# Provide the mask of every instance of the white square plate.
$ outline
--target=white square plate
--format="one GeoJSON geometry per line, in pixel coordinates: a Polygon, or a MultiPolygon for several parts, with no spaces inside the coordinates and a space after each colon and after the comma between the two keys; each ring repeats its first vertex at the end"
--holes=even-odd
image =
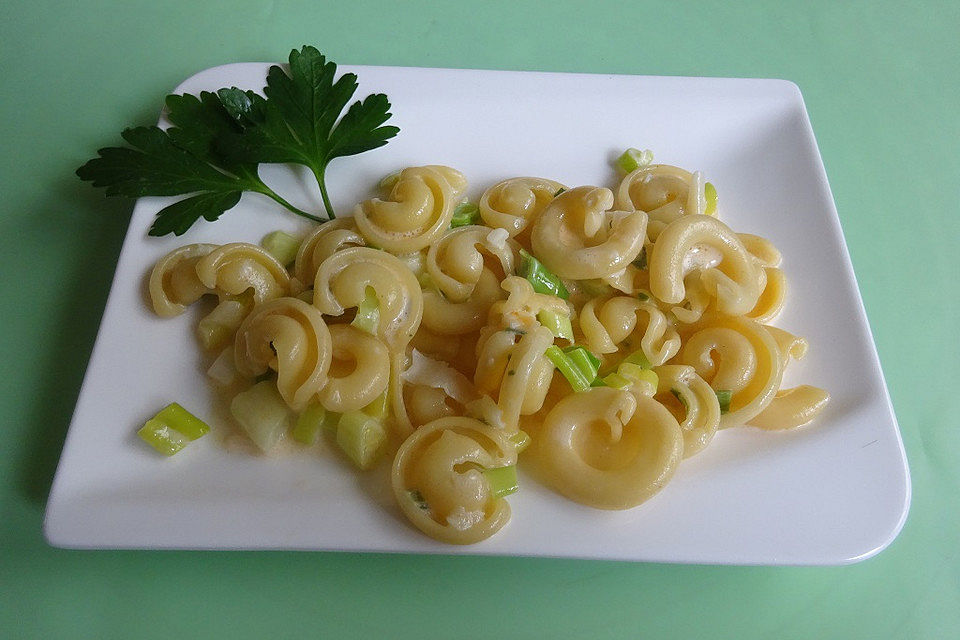
{"type": "MultiPolygon", "coordinates": [[[[785,387],[804,382],[829,389],[834,399],[813,425],[780,434],[747,428],[722,431],[705,451],[685,462],[664,490],[643,506],[624,512],[597,511],[571,503],[525,477],[520,492],[510,497],[513,520],[490,540],[465,548],[442,545],[423,536],[403,519],[390,494],[385,467],[365,475],[353,471],[331,452],[299,451],[272,459],[226,448],[218,436],[202,438],[173,458],[162,458],[136,438],[136,428],[168,402],[176,401],[215,423],[224,414],[209,392],[193,332],[198,312],[163,321],[149,311],[144,293],[146,276],[157,259],[176,246],[192,242],[258,241],[269,230],[303,230],[299,220],[258,195],[248,195],[216,224],[200,223],[183,237],[148,238],[152,217],[168,199],[142,198],[136,205],[48,505],[45,534],[55,546],[90,548],[267,548],[549,556],[644,561],[755,564],[841,564],[872,556],[891,542],[906,519],[911,489],[905,455],[819,153],[798,87],[780,80],[622,76],[346,66],[360,77],[358,97],[379,91],[389,94],[400,135],[380,150],[334,161],[327,174],[334,205],[343,213],[368,196],[379,178],[405,165],[444,164],[461,169],[470,180],[472,200],[495,181],[522,174],[549,177],[566,184],[616,185],[611,161],[626,146],[654,149],[657,161],[703,171],[720,193],[720,217],[736,230],[764,235],[781,248],[790,288],[787,307],[774,324],[809,338],[810,355],[787,369],[785,387]]],[[[227,86],[262,89],[268,64],[223,65],[194,75],[175,90],[179,94],[227,86]]],[[[264,178],[302,208],[322,210],[305,173],[273,165],[263,169],[264,178]]]]}

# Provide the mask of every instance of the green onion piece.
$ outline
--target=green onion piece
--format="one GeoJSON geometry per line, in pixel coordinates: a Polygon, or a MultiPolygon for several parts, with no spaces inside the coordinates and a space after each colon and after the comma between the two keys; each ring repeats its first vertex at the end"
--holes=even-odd
{"type": "Polygon", "coordinates": [[[519,490],[518,481],[515,464],[503,467],[483,469],[483,473],[489,483],[491,491],[495,498],[502,498],[519,490]]]}
{"type": "Polygon", "coordinates": [[[277,230],[266,235],[261,241],[261,246],[282,264],[288,266],[294,262],[302,240],[286,232],[277,230]]]}
{"type": "Polygon", "coordinates": [[[480,220],[480,212],[477,205],[469,202],[463,202],[455,208],[451,222],[451,228],[477,224],[480,220]]]}
{"type": "Polygon", "coordinates": [[[706,203],[705,214],[710,215],[714,215],[717,209],[718,195],[716,189],[712,183],[706,182],[704,186],[704,191],[706,203]]]}
{"type": "Polygon", "coordinates": [[[592,352],[581,346],[568,347],[563,350],[565,354],[584,375],[591,382],[596,379],[601,362],[592,352]]]}
{"type": "Polygon", "coordinates": [[[382,421],[388,417],[390,408],[388,393],[386,390],[371,403],[362,409],[363,412],[376,419],[382,421]]]}
{"type": "Polygon", "coordinates": [[[632,384],[631,380],[618,373],[614,372],[609,374],[602,379],[606,387],[607,386],[619,389],[623,389],[628,387],[632,384]]]}
{"type": "Polygon", "coordinates": [[[314,402],[309,405],[298,417],[292,433],[294,440],[306,445],[311,445],[316,444],[328,418],[328,412],[321,404],[314,402]]]}
{"type": "Polygon", "coordinates": [[[423,510],[429,510],[430,507],[419,490],[413,490],[409,492],[410,499],[417,505],[418,509],[419,508],[423,510]]]}
{"type": "Polygon", "coordinates": [[[566,191],[567,190],[563,187],[561,187],[554,193],[554,197],[556,197],[560,195],[566,191]]]}
{"type": "Polygon", "coordinates": [[[574,340],[573,331],[569,314],[560,313],[547,309],[537,312],[537,318],[540,323],[551,331],[555,337],[562,338],[567,340],[572,343],[574,340]]]}
{"type": "Polygon", "coordinates": [[[197,333],[201,343],[205,349],[210,350],[223,346],[228,341],[232,342],[234,334],[252,306],[252,300],[248,303],[243,301],[231,299],[224,299],[212,311],[200,320],[197,326],[197,333]]]}
{"type": "Polygon", "coordinates": [[[636,294],[637,298],[641,301],[646,301],[651,299],[652,295],[648,291],[640,289],[636,294]]]}
{"type": "Polygon", "coordinates": [[[686,410],[689,410],[689,404],[685,397],[681,394],[679,390],[672,388],[670,391],[673,396],[677,398],[686,410]]]}
{"type": "Polygon", "coordinates": [[[721,413],[727,413],[729,410],[732,398],[732,390],[717,390],[715,391],[720,407],[721,413]]]}
{"type": "Polygon", "coordinates": [[[640,269],[647,269],[647,252],[645,244],[641,249],[641,250],[637,258],[631,263],[635,266],[640,269]]]}
{"type": "Polygon", "coordinates": [[[638,350],[622,361],[626,363],[636,364],[645,369],[649,369],[653,366],[642,350],[638,350]]]}
{"type": "Polygon", "coordinates": [[[630,148],[622,153],[617,160],[617,164],[621,170],[628,174],[641,167],[650,164],[653,158],[652,152],[648,150],[641,151],[635,148],[630,148]]]}
{"type": "Polygon", "coordinates": [[[154,418],[182,434],[190,440],[196,440],[209,432],[210,428],[206,423],[189,412],[177,403],[171,403],[159,412],[154,418]]]}
{"type": "Polygon", "coordinates": [[[554,295],[565,300],[569,298],[569,293],[560,278],[551,272],[538,260],[521,248],[521,261],[520,276],[528,280],[532,285],[534,290],[538,293],[554,295]]]}
{"type": "Polygon", "coordinates": [[[137,432],[140,438],[149,444],[156,450],[166,456],[172,456],[184,448],[189,441],[187,437],[156,418],[152,418],[146,422],[142,428],[137,432]]]}
{"type": "Polygon", "coordinates": [[[574,391],[579,392],[587,390],[590,386],[591,379],[588,379],[584,374],[559,347],[552,345],[545,350],[546,356],[555,366],[567,380],[574,391]]]}
{"type": "Polygon", "coordinates": [[[236,395],[231,402],[231,414],[258,448],[266,453],[271,452],[293,425],[292,413],[286,403],[280,395],[275,382],[271,380],[265,380],[254,385],[249,389],[236,395]]]}
{"type": "Polygon", "coordinates": [[[650,369],[646,369],[636,363],[624,362],[619,365],[617,372],[620,375],[630,380],[640,382],[648,382],[654,389],[658,388],[659,380],[658,374],[650,369]]]}
{"type": "Polygon", "coordinates": [[[382,423],[361,411],[351,411],[342,414],[337,427],[336,439],[337,443],[358,468],[365,470],[370,468],[376,460],[388,435],[382,423]]]}
{"type": "Polygon", "coordinates": [[[515,444],[518,453],[524,450],[530,443],[530,437],[524,430],[519,430],[508,438],[515,444]]]}
{"type": "Polygon", "coordinates": [[[355,317],[351,324],[356,327],[371,334],[376,335],[379,324],[379,302],[374,289],[368,286],[366,288],[364,300],[360,304],[357,309],[355,317]]]}

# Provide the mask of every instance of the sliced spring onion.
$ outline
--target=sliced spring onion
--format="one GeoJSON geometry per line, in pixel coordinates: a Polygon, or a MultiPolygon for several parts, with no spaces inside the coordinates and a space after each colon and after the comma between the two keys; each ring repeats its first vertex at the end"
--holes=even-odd
{"type": "Polygon", "coordinates": [[[646,301],[651,299],[652,294],[648,291],[642,289],[637,291],[636,296],[641,301],[646,301]]]}
{"type": "Polygon", "coordinates": [[[590,386],[591,381],[571,360],[559,347],[552,345],[545,350],[546,356],[567,380],[574,391],[579,392],[587,390],[590,386]]]}
{"type": "Polygon", "coordinates": [[[645,244],[641,249],[641,250],[637,258],[633,260],[632,264],[638,268],[642,270],[647,268],[647,252],[645,244]]]}
{"type": "Polygon", "coordinates": [[[621,389],[629,387],[632,383],[632,381],[619,373],[615,372],[607,375],[603,379],[605,386],[621,389]]]}
{"type": "Polygon", "coordinates": [[[205,349],[210,350],[221,347],[227,342],[232,340],[234,334],[239,327],[247,313],[252,306],[252,299],[248,302],[237,299],[224,299],[208,314],[200,320],[197,326],[197,333],[201,343],[205,349]]]}
{"type": "Polygon", "coordinates": [[[537,313],[537,319],[540,323],[551,331],[555,337],[562,338],[567,340],[572,343],[574,340],[573,331],[569,314],[564,314],[548,309],[543,309],[537,313]]]}
{"type": "Polygon", "coordinates": [[[159,412],[154,418],[182,434],[190,440],[196,440],[209,432],[210,428],[206,423],[189,412],[177,403],[171,403],[159,412]]]}
{"type": "Polygon", "coordinates": [[[138,432],[139,436],[163,455],[171,456],[184,448],[188,442],[199,438],[209,432],[210,426],[189,412],[177,403],[171,403],[165,407],[152,418],[148,420],[138,432]]]}
{"type": "Polygon", "coordinates": [[[560,195],[566,191],[567,190],[563,187],[561,187],[554,193],[554,197],[556,197],[560,195]]]}
{"type": "Polygon", "coordinates": [[[388,393],[386,390],[380,395],[374,401],[362,409],[362,411],[371,417],[381,421],[385,420],[388,417],[390,408],[388,393]]]}
{"type": "Polygon", "coordinates": [[[532,285],[534,290],[538,293],[554,295],[565,300],[569,298],[569,293],[560,278],[548,270],[542,263],[529,253],[522,249],[520,249],[521,259],[520,276],[528,280],[532,285]]]}
{"type": "Polygon", "coordinates": [[[729,411],[732,398],[732,390],[717,390],[715,391],[720,407],[721,413],[726,413],[729,411]]]}
{"type": "Polygon", "coordinates": [[[322,405],[317,402],[312,402],[298,417],[296,423],[293,429],[292,436],[296,441],[306,445],[314,445],[319,439],[320,435],[327,423],[330,415],[322,405]]]}
{"type": "Polygon", "coordinates": [[[638,350],[626,358],[625,358],[623,362],[628,363],[635,364],[645,369],[649,369],[653,366],[642,350],[638,350]]]}
{"type": "Polygon", "coordinates": [[[451,228],[477,224],[480,220],[480,212],[477,205],[469,202],[463,202],[455,208],[451,222],[451,228]]]}
{"type": "Polygon", "coordinates": [[[705,213],[707,215],[715,215],[717,207],[718,195],[715,187],[711,182],[706,182],[704,186],[704,193],[706,202],[705,213]]]}
{"type": "Polygon", "coordinates": [[[634,363],[624,362],[619,365],[617,372],[620,375],[632,381],[639,382],[644,382],[650,384],[654,390],[658,387],[659,381],[658,375],[650,369],[646,369],[634,363]]]}
{"type": "Polygon", "coordinates": [[[228,387],[236,381],[239,375],[235,365],[234,356],[234,350],[232,346],[227,346],[218,356],[207,370],[207,376],[209,377],[221,387],[228,387]]]}
{"type": "Polygon", "coordinates": [[[496,498],[501,498],[514,493],[519,490],[518,480],[515,465],[493,468],[486,468],[482,471],[489,483],[491,491],[496,498]]]}
{"type": "Polygon", "coordinates": [[[387,437],[386,430],[381,422],[361,411],[350,411],[342,414],[337,426],[336,441],[341,448],[359,469],[365,470],[371,467],[376,460],[387,437]]]}
{"type": "Polygon", "coordinates": [[[617,160],[617,164],[621,170],[628,174],[639,168],[650,164],[653,159],[653,153],[649,150],[645,150],[641,151],[635,148],[628,148],[617,160]]]}
{"type": "Polygon", "coordinates": [[[149,444],[156,450],[166,456],[172,456],[184,448],[189,441],[185,436],[162,422],[155,419],[149,419],[138,432],[139,437],[149,444]]]}
{"type": "Polygon", "coordinates": [[[380,316],[379,311],[379,302],[374,289],[368,286],[365,291],[365,297],[357,309],[355,317],[351,324],[356,327],[371,334],[376,335],[379,325],[380,316]]]}
{"type": "Polygon", "coordinates": [[[282,264],[288,266],[294,262],[302,240],[284,231],[277,230],[270,233],[263,237],[261,241],[261,246],[282,264]]]}
{"type": "Polygon", "coordinates": [[[249,389],[238,394],[233,398],[230,408],[231,414],[258,448],[265,453],[270,453],[292,427],[293,419],[292,413],[277,389],[275,381],[265,380],[254,385],[249,389]]]}
{"type": "Polygon", "coordinates": [[[592,352],[581,346],[572,346],[564,349],[563,352],[584,375],[589,380],[592,382],[596,379],[601,362],[592,352]]]}
{"type": "Polygon", "coordinates": [[[518,453],[524,450],[530,443],[530,437],[524,430],[519,430],[508,438],[515,444],[518,453]]]}

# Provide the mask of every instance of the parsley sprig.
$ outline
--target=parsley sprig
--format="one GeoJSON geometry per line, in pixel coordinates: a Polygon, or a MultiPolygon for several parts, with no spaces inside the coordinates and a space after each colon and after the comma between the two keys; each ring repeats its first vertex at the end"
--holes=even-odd
{"type": "Polygon", "coordinates": [[[163,130],[155,126],[126,129],[121,135],[130,146],[99,149],[98,155],[76,171],[80,178],[106,190],[107,196],[189,196],[161,210],[148,233],[154,236],[184,233],[201,218],[212,222],[238,203],[243,191],[262,193],[296,214],[319,222],[325,219],[291,205],[259,178],[258,165],[262,163],[294,163],[309,167],[317,181],[328,218],[335,217],[325,181],[325,169],[334,158],[353,155],[382,146],[400,130],[395,126],[382,126],[390,118],[388,97],[380,93],[355,102],[341,115],[357,89],[357,76],[349,72],[336,79],[336,66],[314,48],[309,46],[290,52],[289,73],[279,66],[270,67],[263,95],[233,87],[194,95],[170,95],[166,101],[171,128],[163,130]]]}

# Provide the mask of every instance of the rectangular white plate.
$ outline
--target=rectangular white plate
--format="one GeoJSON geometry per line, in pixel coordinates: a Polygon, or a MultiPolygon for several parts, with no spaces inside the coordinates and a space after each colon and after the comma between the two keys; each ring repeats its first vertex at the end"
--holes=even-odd
{"type": "MultiPolygon", "coordinates": [[[[616,185],[611,160],[628,145],[655,150],[657,161],[703,171],[720,193],[720,217],[736,230],[764,235],[782,250],[790,288],[787,307],[775,324],[810,339],[810,355],[788,367],[785,387],[804,382],[829,389],[834,399],[814,425],[781,434],[740,428],[721,432],[704,452],[683,463],[673,481],[648,503],[627,512],[597,511],[571,503],[524,477],[521,491],[510,497],[513,520],[491,540],[466,548],[446,546],[426,538],[406,523],[393,503],[384,470],[358,475],[330,451],[295,452],[274,459],[228,449],[217,436],[200,439],[172,459],[159,456],[136,437],[137,427],[172,400],[217,423],[224,414],[209,392],[194,334],[197,311],[166,321],[154,316],[145,302],[145,278],[155,261],[172,248],[191,242],[258,241],[269,230],[303,230],[299,220],[258,195],[248,195],[216,224],[200,223],[182,238],[148,238],[152,216],[169,200],[150,197],[137,202],[48,505],[45,533],[53,546],[92,548],[272,548],[548,556],[678,562],[757,564],[840,564],[867,558],[887,546],[900,530],[908,511],[910,488],[905,455],[819,153],[798,87],[780,80],[621,76],[345,66],[360,77],[358,97],[379,91],[389,94],[400,135],[380,150],[334,161],[327,174],[334,204],[343,213],[368,196],[379,178],[405,165],[444,164],[461,169],[471,182],[470,198],[502,178],[524,175],[548,177],[569,185],[616,185]]],[[[178,94],[229,86],[261,90],[268,64],[232,64],[200,72],[176,88],[178,94]]],[[[305,174],[283,167],[264,167],[264,177],[303,209],[322,210],[305,174]]]]}

